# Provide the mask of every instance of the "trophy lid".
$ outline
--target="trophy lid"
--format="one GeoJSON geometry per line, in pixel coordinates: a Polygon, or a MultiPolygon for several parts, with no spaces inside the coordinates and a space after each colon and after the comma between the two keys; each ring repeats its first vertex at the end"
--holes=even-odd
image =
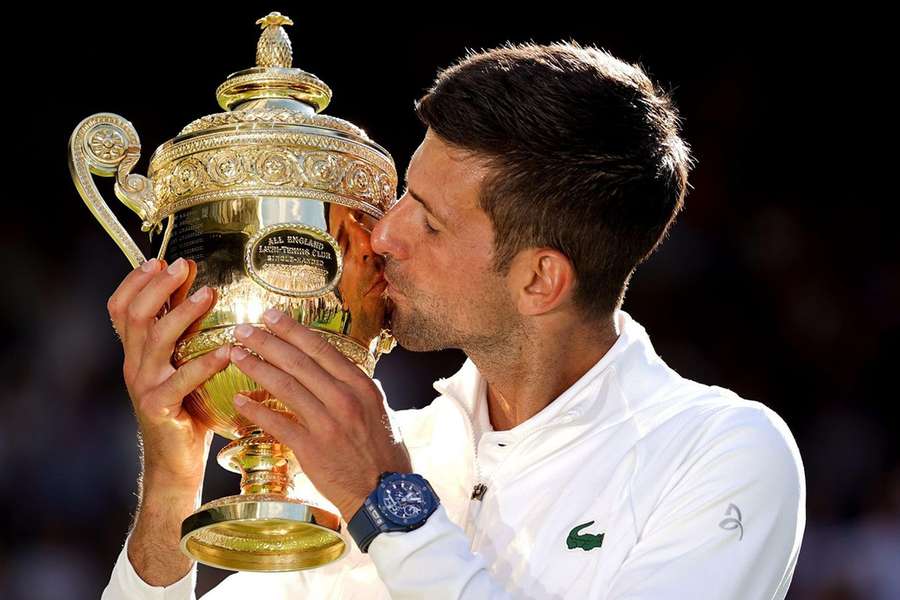
{"type": "Polygon", "coordinates": [[[329,103],[332,95],[330,88],[316,76],[297,68],[292,68],[292,48],[290,40],[282,26],[293,25],[293,20],[277,12],[273,12],[255,22],[263,27],[263,32],[257,44],[256,67],[234,73],[217,89],[216,94],[219,105],[226,110],[231,110],[248,101],[264,99],[293,99],[308,105],[318,113],[325,109],[329,103]]]}
{"type": "Polygon", "coordinates": [[[380,218],[396,198],[397,173],[392,157],[360,128],[347,121],[321,113],[329,104],[332,94],[330,87],[313,74],[292,66],[292,46],[283,26],[294,24],[288,16],[273,12],[257,21],[263,30],[258,42],[255,67],[233,73],[216,90],[217,103],[227,112],[211,114],[192,121],[173,139],[159,146],[151,158],[147,176],[153,181],[154,207],[146,216],[145,228],[157,226],[165,218],[187,207],[244,195],[307,198],[342,204],[380,218]]]}

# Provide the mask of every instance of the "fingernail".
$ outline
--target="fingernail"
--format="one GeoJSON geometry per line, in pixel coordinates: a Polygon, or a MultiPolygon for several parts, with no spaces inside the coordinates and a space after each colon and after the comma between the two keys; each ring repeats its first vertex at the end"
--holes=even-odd
{"type": "Polygon", "coordinates": [[[225,345],[218,348],[215,352],[215,356],[220,359],[224,359],[225,357],[229,355],[230,348],[226,345],[225,345]]]}
{"type": "Polygon", "coordinates": [[[241,324],[234,329],[236,337],[241,338],[246,338],[250,336],[253,332],[253,327],[245,324],[241,324]]]}
{"type": "Polygon", "coordinates": [[[145,261],[141,266],[141,269],[145,272],[150,272],[154,271],[158,269],[158,262],[156,258],[145,261]]]}
{"type": "Polygon", "coordinates": [[[202,302],[207,299],[209,290],[208,286],[204,286],[192,294],[189,299],[193,303],[198,303],[202,302]]]}
{"type": "Polygon", "coordinates": [[[178,275],[185,269],[186,263],[183,258],[179,258],[173,263],[168,267],[167,272],[171,275],[178,275]]]}
{"type": "Polygon", "coordinates": [[[239,347],[235,347],[231,349],[231,356],[232,360],[237,361],[243,360],[248,354],[246,351],[239,347]]]}
{"type": "Polygon", "coordinates": [[[237,394],[234,398],[234,404],[239,407],[243,406],[249,402],[249,398],[239,394],[237,394]]]}
{"type": "Polygon", "coordinates": [[[273,308],[264,311],[263,318],[266,322],[270,324],[276,324],[285,314],[273,308]]]}

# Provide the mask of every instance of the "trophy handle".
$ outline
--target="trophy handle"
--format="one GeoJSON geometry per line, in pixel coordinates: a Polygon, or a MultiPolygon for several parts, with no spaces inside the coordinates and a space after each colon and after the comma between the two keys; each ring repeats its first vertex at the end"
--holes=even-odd
{"type": "MultiPolygon", "coordinates": [[[[116,178],[114,189],[118,199],[143,220],[142,231],[161,231],[162,223],[155,222],[157,208],[151,180],[146,177],[130,172],[140,157],[140,141],[135,129],[129,121],[113,113],[97,113],[83,120],[75,129],[70,139],[69,150],[69,167],[74,184],[88,208],[127,257],[132,266],[136,267],[147,259],[104,200],[97,188],[91,174],[116,178]]],[[[164,253],[173,222],[170,216],[167,230],[160,252],[160,257],[164,253]]]]}

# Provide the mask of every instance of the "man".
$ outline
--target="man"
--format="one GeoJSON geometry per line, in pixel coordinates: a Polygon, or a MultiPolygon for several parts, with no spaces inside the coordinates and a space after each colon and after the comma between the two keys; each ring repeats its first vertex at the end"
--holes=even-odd
{"type": "Polygon", "coordinates": [[[372,232],[372,249],[383,257],[396,337],[409,350],[461,347],[469,358],[457,374],[434,385],[442,395],[424,409],[389,414],[399,438],[384,426],[385,409],[378,387],[318,337],[274,310],[265,314],[273,335],[250,327],[238,330],[238,340],[264,357],[265,363],[237,347],[196,359],[176,372],[166,360],[178,336],[214,301],[203,290],[156,323],[154,316],[167,297],[190,277],[190,263],[149,264],[128,276],[110,300],[110,313],[124,339],[126,377],[145,443],[142,505],[103,598],[191,598],[194,584],[192,563],[178,552],[178,525],[197,505],[208,437],[180,408],[181,397],[231,361],[303,417],[294,421],[237,396],[235,406],[293,449],[313,485],[339,509],[356,542],[349,557],[320,569],[292,574],[233,574],[207,595],[209,599],[240,598],[784,598],[792,576],[805,523],[805,483],[797,446],[782,419],[759,403],[679,377],[656,355],[643,328],[619,308],[630,276],[659,243],[682,205],[691,161],[673,105],[640,70],[593,48],[563,45],[506,47],[470,56],[443,72],[416,108],[428,131],[410,163],[405,193],[372,232]],[[428,481],[388,503],[378,499],[375,486],[417,481],[412,472],[428,481]],[[407,512],[412,530],[374,524],[398,506],[407,512]]]}

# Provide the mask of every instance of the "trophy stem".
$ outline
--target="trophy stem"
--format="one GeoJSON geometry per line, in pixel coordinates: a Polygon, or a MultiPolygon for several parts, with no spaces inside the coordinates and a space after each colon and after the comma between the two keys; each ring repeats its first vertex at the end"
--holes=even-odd
{"type": "Polygon", "coordinates": [[[292,488],[294,476],[300,471],[291,449],[258,427],[250,427],[239,432],[240,437],[222,448],[217,457],[219,464],[227,470],[241,474],[240,495],[263,494],[271,494],[287,496],[292,488]]]}
{"type": "Polygon", "coordinates": [[[267,572],[295,571],[325,565],[344,556],[349,548],[340,534],[340,516],[310,502],[289,497],[294,478],[301,470],[291,449],[257,426],[251,426],[238,431],[239,437],[228,444],[218,453],[217,462],[227,470],[241,474],[241,494],[215,500],[202,506],[182,523],[181,549],[188,556],[202,563],[224,569],[267,572]]]}

